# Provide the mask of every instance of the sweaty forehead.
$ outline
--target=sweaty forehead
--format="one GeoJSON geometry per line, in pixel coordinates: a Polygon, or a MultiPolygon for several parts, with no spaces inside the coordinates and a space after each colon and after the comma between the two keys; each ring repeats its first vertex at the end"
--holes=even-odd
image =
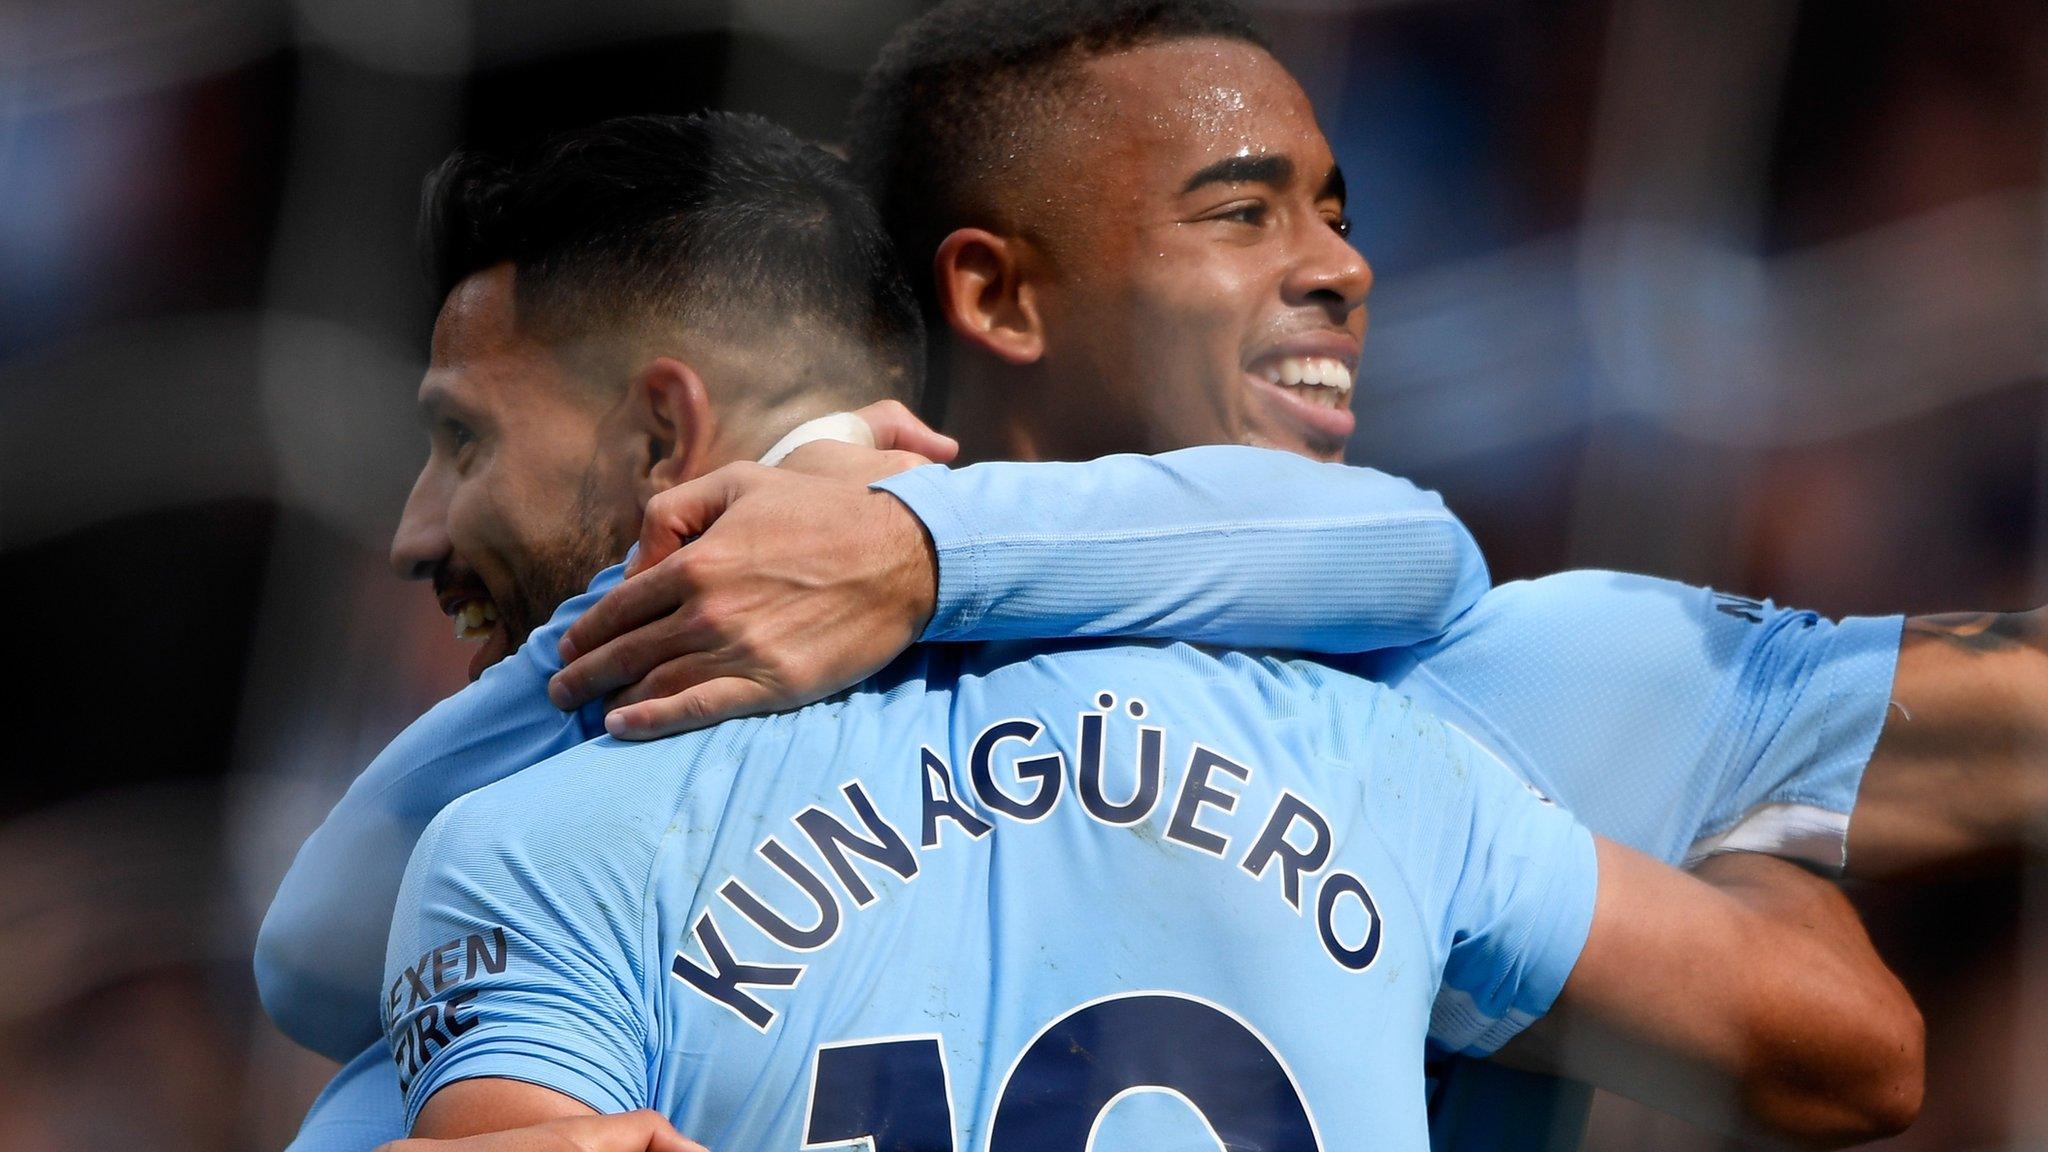
{"type": "Polygon", "coordinates": [[[1101,88],[1110,114],[1103,142],[1149,168],[1147,182],[1174,185],[1207,163],[1232,155],[1286,155],[1304,171],[1326,170],[1329,152],[1306,95],[1290,74],[1262,48],[1240,41],[1194,37],[1156,43],[1093,58],[1083,65],[1090,79],[1101,88]]]}

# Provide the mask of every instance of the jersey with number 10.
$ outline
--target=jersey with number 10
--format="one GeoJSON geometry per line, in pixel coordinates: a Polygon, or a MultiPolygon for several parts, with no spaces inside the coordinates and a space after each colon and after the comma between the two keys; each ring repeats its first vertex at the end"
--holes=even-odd
{"type": "Polygon", "coordinates": [[[1313,664],[1164,645],[1027,650],[977,646],[917,650],[860,690],[802,711],[640,745],[597,740],[456,802],[424,834],[399,896],[382,1005],[412,1120],[434,1092],[459,1079],[498,1076],[542,1084],[606,1112],[653,1106],[709,1147],[789,1149],[861,1142],[922,1152],[974,1147],[1016,1152],[1107,1146],[1424,1149],[1423,1044],[1486,1053],[1549,1008],[1586,939],[1595,885],[1591,836],[1471,742],[1383,688],[1313,664]]]}

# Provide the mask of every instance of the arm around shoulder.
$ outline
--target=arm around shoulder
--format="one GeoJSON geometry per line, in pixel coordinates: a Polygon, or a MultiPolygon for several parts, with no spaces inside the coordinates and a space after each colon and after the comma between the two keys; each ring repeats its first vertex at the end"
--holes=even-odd
{"type": "Polygon", "coordinates": [[[1384,473],[1243,446],[1206,446],[1151,456],[1123,455],[1082,463],[988,463],[958,470],[920,468],[878,483],[909,506],[930,534],[939,563],[938,605],[924,636],[927,640],[1043,639],[1070,636],[1131,636],[1328,652],[1357,652],[1415,643],[1438,634],[1487,590],[1489,579],[1477,543],[1436,494],[1384,473]]]}

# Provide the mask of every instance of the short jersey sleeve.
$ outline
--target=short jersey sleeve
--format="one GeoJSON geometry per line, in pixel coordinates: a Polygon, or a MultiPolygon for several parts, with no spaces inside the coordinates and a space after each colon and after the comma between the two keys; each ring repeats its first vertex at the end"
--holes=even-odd
{"type": "Polygon", "coordinates": [[[1674,863],[1715,849],[1765,850],[1833,871],[1841,866],[1849,813],[1888,704],[1901,624],[1900,618],[1829,618],[1657,578],[1582,570],[1495,588],[1443,637],[1368,671],[1392,682],[1492,747],[1597,833],[1674,863]]]}
{"type": "Polygon", "coordinates": [[[579,750],[449,805],[424,832],[401,887],[390,938],[381,1004],[386,1033],[405,1094],[407,1129],[435,1091],[458,1080],[498,1076],[547,1086],[606,1114],[644,1107],[650,1103],[651,1031],[657,987],[648,984],[648,884],[662,823],[578,772],[590,766],[579,750]]]}
{"type": "Polygon", "coordinates": [[[1435,1050],[1488,1055],[1549,1010],[1575,963],[1591,929],[1598,876],[1592,836],[1571,814],[1540,797],[1493,753],[1406,701],[1392,696],[1375,723],[1383,749],[1394,739],[1412,745],[1416,755],[1375,764],[1377,798],[1374,820],[1436,932],[1434,953],[1442,962],[1441,985],[1431,1020],[1430,1041],[1435,1050]]]}

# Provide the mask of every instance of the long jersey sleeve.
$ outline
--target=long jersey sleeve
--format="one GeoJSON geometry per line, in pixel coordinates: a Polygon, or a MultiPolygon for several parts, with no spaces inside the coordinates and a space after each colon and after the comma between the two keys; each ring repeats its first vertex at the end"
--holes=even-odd
{"type": "Polygon", "coordinates": [[[1248,447],[1210,446],[1148,456],[1113,456],[1085,463],[987,463],[953,471],[936,466],[912,470],[876,484],[907,503],[931,533],[939,558],[939,598],[925,640],[1052,639],[1089,636],[1161,638],[1327,652],[1358,652],[1415,643],[1435,635],[1486,591],[1489,577],[1475,541],[1437,495],[1383,473],[1248,447]]]}
{"type": "Polygon", "coordinates": [[[332,1059],[348,1061],[381,1035],[374,994],[381,971],[391,909],[409,856],[421,832],[439,811],[460,796],[603,733],[602,708],[594,704],[572,715],[557,710],[545,695],[548,681],[561,666],[556,646],[573,621],[622,578],[622,565],[602,572],[586,592],[568,601],[512,655],[414,722],[378,755],[299,851],[259,930],[255,959],[259,995],[272,1020],[293,1040],[332,1059]]]}

